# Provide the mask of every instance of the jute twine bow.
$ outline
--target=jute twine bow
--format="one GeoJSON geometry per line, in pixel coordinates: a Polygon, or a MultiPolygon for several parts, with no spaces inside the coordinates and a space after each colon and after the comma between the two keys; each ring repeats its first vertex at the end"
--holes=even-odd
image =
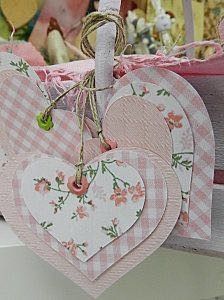
{"type": "MultiPolygon", "coordinates": [[[[62,93],[54,100],[51,103],[46,109],[43,114],[43,120],[45,121],[51,113],[53,109],[55,109],[59,100],[72,90],[79,89],[79,92],[76,101],[76,113],[78,117],[78,121],[79,125],[81,142],[80,145],[79,161],[76,165],[76,183],[81,186],[82,177],[82,173],[84,165],[84,161],[83,157],[84,153],[84,134],[85,112],[87,101],[88,100],[89,102],[94,122],[97,128],[98,135],[101,143],[105,149],[110,150],[110,145],[107,143],[103,133],[99,116],[97,109],[96,98],[96,92],[101,91],[112,88],[113,85],[101,88],[95,88],[95,69],[86,74],[83,80],[73,85],[67,90],[62,93]],[[80,116],[80,109],[81,99],[84,92],[88,92],[83,103],[82,113],[80,116]]],[[[83,26],[82,34],[81,39],[81,49],[84,54],[91,58],[95,58],[95,51],[90,43],[88,38],[91,33],[107,23],[113,22],[116,26],[115,51],[116,55],[121,52],[126,48],[126,43],[125,28],[123,20],[120,15],[115,13],[93,12],[87,16],[83,26]]]]}

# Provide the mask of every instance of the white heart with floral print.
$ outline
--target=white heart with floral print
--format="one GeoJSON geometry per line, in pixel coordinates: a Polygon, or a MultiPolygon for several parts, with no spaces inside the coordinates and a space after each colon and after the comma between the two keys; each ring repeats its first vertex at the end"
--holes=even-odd
{"type": "Polygon", "coordinates": [[[155,105],[162,114],[170,130],[173,144],[172,162],[172,166],[180,182],[182,193],[182,203],[180,223],[184,224],[188,222],[188,218],[190,198],[191,183],[192,177],[192,172],[194,153],[194,143],[192,130],[188,119],[183,109],[174,96],[170,92],[158,85],[148,82],[140,82],[136,80],[126,84],[126,85],[118,89],[110,100],[106,111],[105,120],[107,117],[107,113],[114,102],[119,100],[120,97],[130,95],[139,96],[155,105]]]}
{"type": "Polygon", "coordinates": [[[66,162],[61,159],[39,154],[33,157],[31,161],[23,162],[24,171],[17,170],[13,182],[14,195],[18,199],[23,199],[28,209],[35,220],[55,238],[74,256],[84,262],[90,258],[108,244],[131,228],[138,219],[144,206],[145,198],[145,189],[143,181],[139,173],[131,166],[126,163],[113,159],[98,160],[85,166],[83,173],[86,177],[89,185],[87,193],[81,196],[77,196],[71,193],[67,187],[68,178],[74,174],[74,166],[66,162]]]}

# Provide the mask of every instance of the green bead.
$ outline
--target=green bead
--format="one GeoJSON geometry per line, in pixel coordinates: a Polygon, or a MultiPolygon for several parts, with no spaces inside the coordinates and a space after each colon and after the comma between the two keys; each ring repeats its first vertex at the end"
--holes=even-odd
{"type": "Polygon", "coordinates": [[[37,122],[39,127],[44,130],[47,131],[48,131],[53,128],[54,124],[53,124],[51,115],[48,115],[46,120],[44,120],[43,116],[45,115],[41,112],[42,113],[39,113],[36,117],[37,122]]]}

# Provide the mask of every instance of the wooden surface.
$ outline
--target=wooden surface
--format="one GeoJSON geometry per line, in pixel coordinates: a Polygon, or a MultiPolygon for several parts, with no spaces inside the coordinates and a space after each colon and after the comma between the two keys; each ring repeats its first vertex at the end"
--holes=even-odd
{"type": "MultiPolygon", "coordinates": [[[[212,122],[216,144],[216,162],[215,169],[224,170],[224,76],[192,76],[186,78],[195,88],[201,96],[207,108],[212,122]]],[[[213,191],[212,220],[212,237],[210,241],[206,241],[170,236],[164,244],[164,247],[207,255],[213,256],[224,257],[224,185],[216,185],[213,191]]]]}

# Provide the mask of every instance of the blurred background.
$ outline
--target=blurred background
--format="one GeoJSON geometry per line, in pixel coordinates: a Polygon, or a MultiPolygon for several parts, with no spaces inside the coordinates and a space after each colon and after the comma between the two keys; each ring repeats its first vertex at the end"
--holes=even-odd
{"type": "MultiPolygon", "coordinates": [[[[81,30],[86,14],[97,10],[99,2],[92,0],[7,0],[1,0],[0,23],[0,51],[10,50],[13,42],[13,52],[27,60],[32,65],[40,65],[61,63],[86,58],[79,49],[81,34],[81,30]],[[15,30],[12,38],[12,32],[14,28],[15,30]]],[[[122,0],[121,14],[124,18],[128,42],[134,46],[127,49],[127,54],[155,54],[158,49],[164,48],[168,51],[175,45],[182,45],[186,42],[185,27],[185,21],[182,0],[122,0]]],[[[192,0],[193,19],[194,23],[189,25],[193,28],[194,40],[219,40],[217,27],[224,14],[224,0],[192,0]]],[[[196,50],[195,56],[199,58],[203,58],[211,55],[214,50],[210,47],[205,47],[196,50]]],[[[95,40],[95,33],[93,33],[90,38],[93,45],[95,40]]]]}

